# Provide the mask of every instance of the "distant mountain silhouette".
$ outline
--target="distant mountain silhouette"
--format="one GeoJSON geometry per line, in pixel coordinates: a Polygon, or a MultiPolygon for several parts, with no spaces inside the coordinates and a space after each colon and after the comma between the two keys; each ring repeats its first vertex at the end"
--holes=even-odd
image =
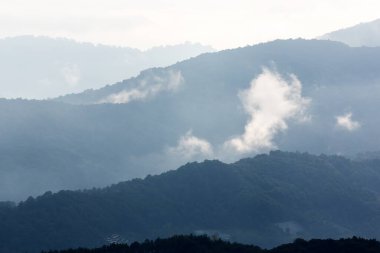
{"type": "Polygon", "coordinates": [[[117,47],[101,45],[96,45],[89,43],[81,43],[62,38],[56,39],[45,37],[21,36],[0,39],[0,67],[1,71],[0,82],[0,97],[13,98],[25,98],[38,99],[52,97],[85,90],[85,89],[96,88],[138,75],[140,71],[153,67],[164,67],[203,53],[214,51],[211,47],[188,43],[173,46],[157,47],[144,51],[126,47],[117,47]]]}
{"type": "Polygon", "coordinates": [[[380,47],[380,19],[371,22],[363,23],[354,26],[339,30],[331,32],[319,37],[319,39],[325,39],[329,40],[342,42],[348,45],[355,47],[367,46],[370,47],[380,47]]]}
{"type": "Polygon", "coordinates": [[[300,238],[332,238],[349,237],[354,235],[370,238],[380,238],[380,205],[378,198],[380,191],[380,160],[353,161],[338,156],[314,155],[276,151],[269,154],[241,160],[230,165],[215,160],[198,163],[189,163],[174,171],[121,183],[106,188],[81,191],[64,191],[54,194],[48,192],[36,198],[29,198],[16,206],[9,203],[0,204],[0,252],[37,252],[41,250],[100,246],[108,242],[131,242],[148,238],[166,237],[176,234],[202,234],[215,235],[228,240],[255,244],[260,246],[271,247],[300,238]]]}

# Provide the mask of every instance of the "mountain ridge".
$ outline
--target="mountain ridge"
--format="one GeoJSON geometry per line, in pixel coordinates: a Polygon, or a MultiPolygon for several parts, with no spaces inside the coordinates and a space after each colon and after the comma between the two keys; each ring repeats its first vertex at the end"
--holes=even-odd
{"type": "Polygon", "coordinates": [[[178,61],[198,55],[205,52],[214,51],[211,47],[195,43],[186,43],[178,45],[151,48],[143,51],[135,48],[110,46],[77,41],[63,38],[53,38],[41,36],[19,36],[0,39],[0,66],[3,70],[3,74],[0,78],[1,89],[0,97],[13,98],[21,97],[32,99],[46,99],[72,92],[78,92],[90,88],[95,88],[134,76],[146,68],[171,65],[178,61]]]}
{"type": "Polygon", "coordinates": [[[318,37],[320,39],[336,41],[339,41],[353,47],[360,47],[364,46],[369,47],[380,47],[380,18],[372,21],[362,23],[349,27],[334,31],[318,37]]]}
{"type": "Polygon", "coordinates": [[[101,189],[78,191],[62,191],[55,193],[48,192],[36,198],[29,198],[15,206],[4,204],[0,210],[0,252],[18,252],[26,250],[33,252],[42,250],[75,247],[101,246],[113,234],[130,241],[169,236],[175,234],[186,234],[198,231],[212,231],[227,235],[234,241],[256,244],[260,246],[270,247],[293,240],[297,237],[310,238],[336,238],[356,235],[375,238],[380,236],[376,228],[380,223],[378,219],[380,205],[377,200],[376,194],[380,193],[379,183],[380,177],[380,160],[352,161],[342,157],[276,151],[266,155],[261,155],[230,164],[226,164],[218,161],[207,161],[200,163],[189,163],[176,170],[143,179],[136,179],[101,189]],[[22,245],[12,240],[16,234],[22,245]]]}
{"type": "MultiPolygon", "coordinates": [[[[213,57],[225,59],[226,58],[234,58],[236,54],[241,54],[244,50],[245,54],[252,55],[253,53],[260,52],[260,50],[264,51],[263,56],[258,55],[266,60],[267,67],[277,69],[276,63],[279,63],[265,55],[270,54],[267,50],[276,50],[271,54],[281,54],[285,56],[287,55],[287,51],[275,47],[280,44],[282,48],[286,48],[288,47],[294,50],[293,45],[308,43],[310,47],[314,47],[315,50],[320,50],[318,47],[325,45],[329,52],[335,52],[347,47],[344,43],[332,41],[327,41],[298,39],[278,40],[274,40],[274,41],[232,49],[227,49],[216,52],[208,52],[190,59],[186,59],[170,66],[164,67],[155,67],[148,69],[142,71],[139,75],[113,84],[107,85],[97,89],[90,89],[80,93],[67,94],[53,99],[53,100],[77,104],[87,104],[88,102],[80,103],[82,102],[75,102],[75,96],[76,97],[84,96],[88,95],[98,97],[94,94],[99,93],[105,90],[116,90],[121,91],[125,88],[127,88],[129,84],[137,81],[150,73],[167,71],[171,69],[176,70],[189,63],[196,62],[203,63],[213,57]],[[74,101],[71,101],[72,98],[74,101]],[[267,57],[267,59],[263,58],[267,57]]],[[[258,73],[265,64],[262,64],[259,68],[254,70],[254,73],[258,73]]],[[[100,101],[93,101],[88,104],[97,103],[100,101]]],[[[280,67],[279,69],[283,74],[284,72],[280,67]]],[[[209,63],[212,66],[216,63],[209,63]]],[[[303,50],[301,46],[299,50],[303,50]]]]}

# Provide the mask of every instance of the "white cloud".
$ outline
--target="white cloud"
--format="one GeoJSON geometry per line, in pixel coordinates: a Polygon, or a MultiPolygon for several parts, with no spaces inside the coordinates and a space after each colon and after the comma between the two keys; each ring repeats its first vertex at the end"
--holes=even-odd
{"type": "Polygon", "coordinates": [[[65,82],[70,86],[76,86],[80,80],[81,76],[81,73],[79,68],[78,65],[74,64],[65,66],[61,69],[61,73],[64,78],[65,82]]]}
{"type": "Polygon", "coordinates": [[[110,95],[106,98],[100,101],[100,103],[128,103],[132,101],[138,100],[142,100],[154,97],[159,93],[165,91],[173,92],[177,90],[180,86],[184,84],[184,79],[180,71],[169,70],[163,73],[159,76],[154,74],[151,74],[139,81],[136,87],[132,88],[126,89],[118,93],[110,95]]]}
{"type": "Polygon", "coordinates": [[[272,142],[276,134],[287,129],[287,120],[292,118],[301,121],[308,119],[305,115],[305,111],[311,100],[307,98],[302,97],[302,85],[295,75],[289,75],[289,81],[284,79],[277,73],[264,69],[262,74],[252,81],[250,87],[246,90],[240,92],[239,96],[246,112],[249,116],[249,120],[245,126],[244,132],[241,136],[235,137],[225,142],[225,148],[241,154],[252,152],[258,152],[275,148],[277,146],[272,142]]]}
{"type": "Polygon", "coordinates": [[[336,118],[336,125],[341,128],[349,131],[353,131],[357,130],[361,126],[359,122],[352,119],[352,114],[351,112],[344,115],[338,116],[336,118]]]}
{"type": "Polygon", "coordinates": [[[177,157],[179,156],[181,159],[192,160],[210,158],[214,156],[214,154],[212,146],[207,140],[199,138],[193,135],[191,131],[188,131],[185,135],[180,138],[176,147],[172,147],[168,148],[167,153],[172,156],[177,157]]]}

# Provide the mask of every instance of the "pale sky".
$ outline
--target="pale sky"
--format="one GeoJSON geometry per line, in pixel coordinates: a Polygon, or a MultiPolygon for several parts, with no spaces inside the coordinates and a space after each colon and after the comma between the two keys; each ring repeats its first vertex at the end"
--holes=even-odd
{"type": "Polygon", "coordinates": [[[0,37],[6,37],[20,35],[42,35],[54,37],[64,37],[82,41],[146,49],[154,46],[179,44],[188,41],[210,45],[217,49],[231,48],[259,43],[280,38],[312,38],[331,31],[380,18],[380,0],[374,0],[199,0],[137,0],[133,1],[127,0],[0,0],[0,37]]]}

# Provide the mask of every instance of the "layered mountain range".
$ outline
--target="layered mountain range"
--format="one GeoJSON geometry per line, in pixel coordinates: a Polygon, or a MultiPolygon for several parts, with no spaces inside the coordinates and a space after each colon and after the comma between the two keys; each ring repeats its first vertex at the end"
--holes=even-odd
{"type": "Polygon", "coordinates": [[[154,68],[143,71],[136,77],[97,89],[40,101],[16,99],[0,101],[0,163],[0,200],[21,200],[31,195],[36,196],[48,190],[77,189],[105,186],[116,182],[158,173],[175,168],[189,161],[217,158],[230,163],[240,158],[276,149],[352,156],[359,152],[379,150],[378,138],[380,134],[378,113],[380,88],[380,48],[353,48],[337,42],[313,40],[279,40],[258,45],[206,54],[162,68],[154,68]]]}

